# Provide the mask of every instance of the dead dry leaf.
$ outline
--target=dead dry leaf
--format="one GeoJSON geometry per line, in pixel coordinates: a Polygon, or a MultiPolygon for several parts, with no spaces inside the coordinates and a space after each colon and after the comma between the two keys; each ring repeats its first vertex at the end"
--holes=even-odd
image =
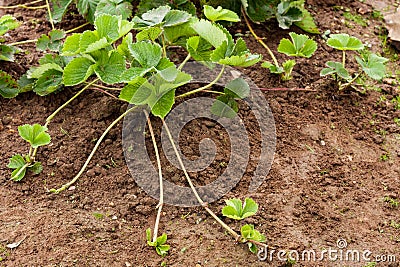
{"type": "Polygon", "coordinates": [[[389,14],[385,16],[386,27],[388,30],[388,36],[393,43],[393,45],[397,47],[396,48],[400,50],[400,8],[398,8],[396,12],[392,14],[389,14]]]}

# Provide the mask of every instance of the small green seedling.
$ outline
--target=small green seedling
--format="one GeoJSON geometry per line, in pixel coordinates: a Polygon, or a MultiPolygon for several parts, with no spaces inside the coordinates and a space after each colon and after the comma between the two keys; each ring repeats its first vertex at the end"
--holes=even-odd
{"type": "Polygon", "coordinates": [[[363,44],[358,38],[345,34],[331,34],[327,42],[329,46],[342,52],[342,62],[336,62],[330,61],[326,62],[327,68],[322,69],[320,73],[321,76],[325,76],[330,75],[334,76],[337,81],[339,86],[339,91],[350,86],[355,88],[352,84],[358,79],[360,75],[364,73],[371,78],[375,80],[380,80],[384,78],[386,74],[386,70],[385,63],[389,60],[372,53],[360,51],[365,48],[363,44]],[[349,72],[346,68],[346,51],[359,51],[360,56],[354,56],[357,62],[361,68],[361,70],[353,76],[349,72]]]}
{"type": "Polygon", "coordinates": [[[27,170],[31,171],[35,174],[39,174],[42,170],[42,166],[40,162],[35,161],[35,155],[38,147],[43,146],[49,144],[51,140],[50,135],[46,131],[48,130],[47,127],[36,124],[32,125],[27,124],[18,127],[19,135],[30,144],[30,149],[28,155],[23,155],[17,154],[12,157],[9,162],[8,167],[14,170],[11,175],[11,179],[15,181],[21,181],[24,177],[27,170]]]}
{"type": "Polygon", "coordinates": [[[266,240],[265,236],[259,232],[260,231],[254,229],[254,225],[249,224],[245,224],[241,229],[241,235],[243,239],[242,242],[245,243],[247,242],[249,249],[252,253],[257,253],[257,246],[253,243],[250,241],[261,242],[265,242],[266,240]]]}
{"type": "Polygon", "coordinates": [[[222,214],[227,217],[233,219],[237,220],[241,220],[250,216],[255,215],[258,210],[258,205],[254,200],[250,198],[246,198],[244,203],[242,204],[242,200],[235,198],[231,199],[225,201],[227,205],[222,209],[222,214]]]}
{"type": "Polygon", "coordinates": [[[385,196],[384,198],[384,202],[389,203],[390,206],[394,208],[395,208],[399,207],[400,203],[400,201],[389,196],[385,196]]]}
{"type": "Polygon", "coordinates": [[[155,247],[157,254],[163,257],[166,256],[171,246],[166,244],[167,240],[167,236],[165,233],[157,238],[155,242],[154,243],[151,239],[151,230],[149,227],[146,231],[147,244],[150,246],[155,247]]]}
{"type": "MultiPolygon", "coordinates": [[[[284,38],[280,41],[278,48],[278,52],[285,54],[289,56],[310,58],[315,52],[317,48],[317,43],[306,35],[301,34],[297,34],[293,32],[289,33],[291,40],[284,38]]],[[[282,62],[282,66],[278,66],[272,63],[267,61],[262,64],[262,67],[269,69],[271,73],[280,74],[283,81],[290,80],[292,77],[292,71],[296,63],[296,61],[292,59],[282,62]]]]}

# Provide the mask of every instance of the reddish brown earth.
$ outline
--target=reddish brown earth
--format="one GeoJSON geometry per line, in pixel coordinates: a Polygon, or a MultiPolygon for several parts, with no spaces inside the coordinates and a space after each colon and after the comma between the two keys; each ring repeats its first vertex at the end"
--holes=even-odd
{"type": "MultiPolygon", "coordinates": [[[[397,263],[382,262],[376,266],[399,266],[400,257],[400,216],[400,208],[385,202],[385,197],[400,200],[400,126],[393,122],[400,114],[392,100],[399,95],[400,72],[398,53],[382,42],[382,20],[372,18],[373,6],[357,1],[309,1],[309,9],[315,17],[321,32],[348,32],[371,44],[373,50],[391,58],[388,71],[394,75],[382,83],[370,83],[365,94],[351,90],[339,92],[331,79],[319,77],[319,72],[327,60],[338,60],[340,55],[327,46],[320,36],[315,36],[320,48],[310,60],[299,60],[294,70],[294,79],[285,83],[258,66],[243,70],[259,87],[312,88],[311,92],[288,91],[264,92],[275,117],[277,140],[276,152],[272,167],[265,181],[255,193],[250,193],[240,184],[221,200],[209,205],[219,215],[225,199],[232,197],[253,197],[260,205],[258,214],[243,221],[255,225],[258,230],[266,235],[268,247],[275,249],[303,251],[313,249],[319,253],[324,249],[337,249],[336,240],[345,239],[350,250],[370,250],[373,255],[396,255],[397,263]],[[368,25],[363,27],[341,16],[346,9],[367,19],[368,25]]],[[[168,266],[286,266],[275,257],[272,262],[261,262],[242,245],[238,245],[202,208],[180,208],[166,205],[161,221],[161,231],[167,233],[171,250],[167,257],[161,258],[146,244],[145,230],[154,224],[157,202],[137,186],[125,163],[121,141],[121,124],[113,129],[74,188],[57,195],[47,193],[46,188],[57,187],[68,181],[77,173],[105,128],[126,109],[126,105],[94,91],[86,92],[58,115],[50,125],[51,144],[40,149],[38,159],[44,164],[44,171],[38,176],[29,175],[20,183],[9,181],[8,159],[15,153],[26,153],[26,144],[18,138],[17,126],[27,123],[43,123],[46,117],[73,95],[78,88],[69,88],[60,93],[43,98],[29,92],[11,100],[0,99],[0,266],[159,266],[163,261],[168,266]],[[24,240],[16,249],[8,249],[5,245],[24,240]]],[[[43,11],[30,12],[20,9],[7,11],[25,23],[19,29],[11,32],[7,42],[36,38],[50,29],[43,11]]],[[[184,153],[189,157],[192,150],[195,155],[201,136],[218,137],[223,131],[216,125],[204,128],[201,121],[192,123],[184,131],[188,136],[184,153]]],[[[31,45],[23,45],[28,53],[18,55],[15,63],[0,62],[0,68],[18,78],[42,56],[31,45]]],[[[287,31],[279,30],[275,23],[267,23],[256,26],[256,31],[275,51],[280,39],[287,36],[287,31]]],[[[295,266],[366,266],[366,262],[327,261],[323,262],[298,261],[295,266]]],[[[194,182],[199,184],[211,182],[220,170],[216,167],[197,175],[194,182]]],[[[247,33],[243,24],[238,31],[244,34],[251,50],[268,56],[260,45],[247,33]]],[[[69,29],[84,21],[71,16],[61,27],[69,29]]],[[[377,2],[385,12],[396,7],[398,2],[386,1],[377,2]]],[[[249,163],[245,178],[251,177],[257,163],[255,159],[249,163]]],[[[238,231],[243,224],[223,219],[238,231]]],[[[219,153],[223,156],[230,151],[222,147],[219,153]]],[[[174,172],[165,172],[166,177],[170,180],[174,172]]],[[[19,1],[4,1],[11,5],[19,1]]]]}

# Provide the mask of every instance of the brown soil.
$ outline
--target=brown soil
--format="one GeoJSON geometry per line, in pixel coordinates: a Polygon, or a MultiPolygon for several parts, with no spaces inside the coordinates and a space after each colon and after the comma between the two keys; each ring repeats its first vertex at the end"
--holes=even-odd
{"type": "MultiPolygon", "coordinates": [[[[126,105],[94,91],[86,92],[58,115],[50,125],[51,144],[40,149],[38,159],[43,163],[44,171],[38,176],[29,175],[20,183],[9,181],[8,159],[15,153],[26,153],[27,145],[18,138],[17,126],[27,123],[42,123],[47,116],[74,94],[77,88],[70,88],[60,93],[43,98],[31,93],[22,94],[15,99],[0,99],[0,266],[159,266],[163,261],[169,266],[286,266],[275,257],[272,262],[261,262],[243,245],[239,245],[201,208],[180,208],[166,205],[161,221],[161,231],[167,233],[171,250],[167,257],[161,258],[146,244],[145,230],[154,224],[157,202],[137,186],[125,163],[121,141],[121,124],[111,131],[90,164],[87,171],[73,188],[57,195],[47,193],[45,189],[59,186],[70,180],[80,169],[103,130],[126,109],[126,105]],[[5,246],[23,240],[15,250],[5,246]]],[[[300,251],[312,249],[319,252],[327,248],[337,249],[336,241],[344,238],[348,243],[348,249],[372,251],[372,255],[396,255],[397,263],[380,262],[378,266],[400,266],[400,228],[400,207],[395,207],[384,201],[385,197],[400,200],[400,126],[393,122],[400,114],[392,100],[399,95],[399,61],[392,60],[389,65],[392,73],[397,73],[397,79],[387,79],[385,83],[371,84],[365,94],[350,90],[339,92],[332,80],[320,77],[319,72],[327,60],[338,60],[341,56],[323,43],[321,36],[314,36],[320,47],[311,60],[299,60],[294,70],[294,79],[285,83],[258,65],[243,71],[260,87],[270,88],[285,87],[310,87],[314,92],[284,91],[264,93],[275,116],[277,139],[275,159],[266,180],[255,193],[249,193],[246,186],[238,186],[219,201],[209,205],[219,215],[225,199],[251,197],[259,203],[260,208],[258,214],[243,221],[255,225],[259,231],[265,234],[269,248],[300,251]]],[[[393,59],[397,52],[382,44],[381,36],[382,21],[371,17],[373,6],[357,1],[327,1],[323,3],[309,0],[309,9],[315,17],[321,31],[342,32],[353,34],[372,45],[371,49],[393,59]],[[343,12],[347,9],[368,19],[368,26],[363,27],[343,18],[343,12]]],[[[29,11],[17,9],[8,11],[24,23],[22,27],[10,33],[9,42],[36,38],[50,29],[43,11],[29,11]]],[[[204,121],[193,121],[180,136],[186,157],[198,156],[198,142],[203,136],[221,138],[223,131],[218,125],[203,127],[204,121]]],[[[23,45],[27,52],[18,55],[15,63],[0,62],[0,68],[18,78],[42,56],[31,45],[23,45]]],[[[256,26],[256,31],[275,51],[281,37],[287,37],[287,31],[280,30],[274,22],[256,26]]],[[[221,169],[214,163],[214,167],[194,176],[197,185],[212,182],[221,169]]],[[[364,262],[315,262],[299,261],[295,266],[365,266],[364,262]]],[[[243,26],[236,30],[244,34],[251,50],[268,56],[260,45],[247,33],[243,26]]],[[[72,17],[61,27],[72,28],[83,21],[72,17]]],[[[248,166],[244,179],[251,177],[257,163],[252,161],[248,166]]],[[[219,148],[220,161],[229,156],[229,149],[219,148]]],[[[238,231],[243,223],[223,219],[238,231]]],[[[175,171],[165,171],[166,178],[174,181],[175,171]]],[[[395,7],[394,1],[385,0],[381,4],[390,8],[395,7]]],[[[253,141],[252,149],[257,152],[257,142],[253,141]]],[[[11,1],[5,1],[11,6],[19,1],[11,1]]],[[[278,61],[285,58],[278,54],[278,61]]]]}

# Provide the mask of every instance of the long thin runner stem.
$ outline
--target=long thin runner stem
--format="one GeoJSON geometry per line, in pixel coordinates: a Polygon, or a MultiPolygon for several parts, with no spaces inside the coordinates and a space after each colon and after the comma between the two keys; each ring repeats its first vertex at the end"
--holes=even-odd
{"type": "Polygon", "coordinates": [[[246,12],[242,9],[243,16],[245,20],[247,26],[254,37],[267,51],[271,57],[274,62],[275,66],[279,66],[279,64],[275,56],[271,50],[268,46],[255,32],[251,26],[251,25],[247,17],[246,12]]]}
{"type": "Polygon", "coordinates": [[[50,5],[49,2],[49,0],[46,0],[47,9],[49,17],[49,20],[53,31],[55,29],[54,25],[53,18],[50,5]]]}
{"type": "Polygon", "coordinates": [[[21,45],[24,44],[33,43],[37,42],[37,39],[32,39],[34,40],[28,40],[16,42],[9,44],[9,46],[21,45]]]}
{"type": "Polygon", "coordinates": [[[50,189],[49,192],[52,193],[57,193],[57,194],[67,189],[77,181],[86,169],[87,167],[94,155],[101,143],[110,130],[121,120],[128,114],[138,107],[134,106],[121,115],[114,121],[109,125],[109,126],[103,133],[96,143],[91,153],[82,167],[78,174],[69,182],[65,184],[61,187],[57,189],[50,189]]]}
{"type": "Polygon", "coordinates": [[[147,116],[147,121],[149,128],[156,157],[157,164],[159,176],[160,193],[160,197],[158,205],[157,204],[158,210],[154,228],[153,238],[152,242],[156,242],[158,235],[159,224],[161,216],[161,212],[163,207],[164,202],[163,187],[163,179],[161,162],[157,145],[155,138],[155,136],[149,115],[145,110],[146,118],[147,116]]]}
{"type": "Polygon", "coordinates": [[[48,125],[51,121],[58,113],[75,99],[87,89],[92,85],[100,79],[96,79],[94,80],[86,85],[86,86],[77,93],[70,99],[61,106],[49,116],[46,120],[45,127],[49,126],[48,125]]]}
{"type": "Polygon", "coordinates": [[[175,98],[180,98],[188,96],[202,91],[212,87],[212,86],[218,82],[218,81],[222,76],[225,70],[225,65],[223,65],[220,72],[216,78],[210,83],[204,86],[194,90],[188,92],[180,95],[175,98]]]}
{"type": "Polygon", "coordinates": [[[69,30],[65,31],[66,34],[76,31],[90,24],[91,23],[87,22],[79,26],[69,30]]]}
{"type": "Polygon", "coordinates": [[[35,0],[37,1],[33,1],[29,3],[24,4],[20,4],[12,6],[0,6],[0,9],[7,9],[22,8],[29,8],[28,6],[44,1],[42,0],[35,0]]]}
{"type": "Polygon", "coordinates": [[[207,203],[206,203],[202,200],[193,184],[191,179],[188,174],[180,156],[177,150],[175,143],[167,125],[163,119],[162,120],[163,124],[166,130],[168,137],[176,155],[180,165],[183,171],[187,181],[197,200],[210,215],[225,229],[234,237],[237,242],[241,239],[241,236],[239,235],[231,228],[220,219],[212,210],[208,208],[207,203]]]}

